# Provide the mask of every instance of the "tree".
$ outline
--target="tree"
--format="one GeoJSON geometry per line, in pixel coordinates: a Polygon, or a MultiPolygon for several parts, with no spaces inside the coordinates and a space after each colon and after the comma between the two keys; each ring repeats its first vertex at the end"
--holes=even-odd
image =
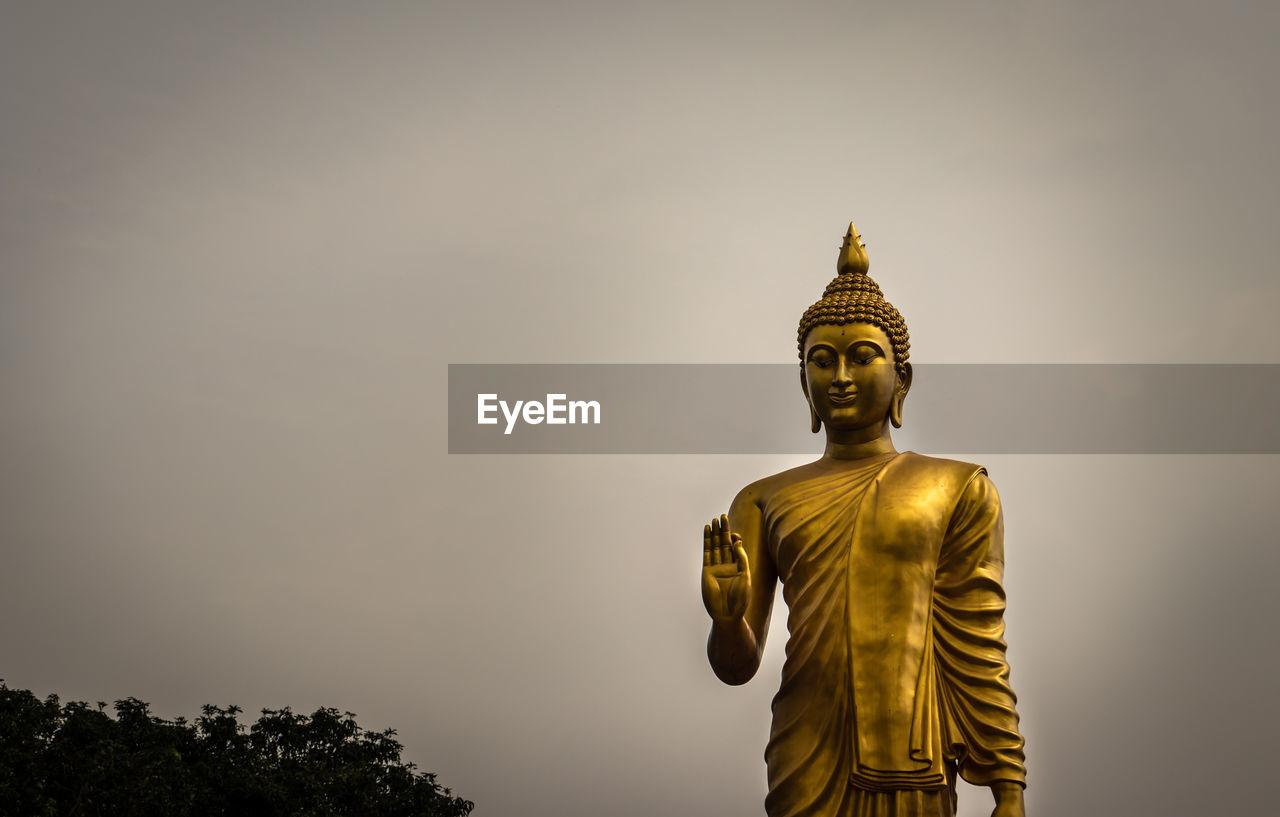
{"type": "Polygon", "coordinates": [[[61,705],[54,694],[41,701],[31,691],[11,689],[0,679],[0,817],[232,817],[466,817],[474,806],[400,758],[402,747],[390,729],[378,733],[360,728],[353,713],[323,707],[307,717],[287,709],[267,710],[247,729],[239,721],[240,708],[205,706],[193,723],[181,718],[170,722],[152,715],[146,703],[132,697],[115,702],[113,719],[102,702],[96,708],[80,701],[61,705]]]}

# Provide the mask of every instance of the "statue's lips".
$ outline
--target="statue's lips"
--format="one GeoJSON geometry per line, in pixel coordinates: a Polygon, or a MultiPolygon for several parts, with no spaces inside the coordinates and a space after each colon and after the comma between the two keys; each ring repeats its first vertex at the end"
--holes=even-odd
{"type": "Polygon", "coordinates": [[[851,403],[856,400],[856,393],[829,393],[828,396],[829,401],[834,404],[841,405],[851,403]]]}

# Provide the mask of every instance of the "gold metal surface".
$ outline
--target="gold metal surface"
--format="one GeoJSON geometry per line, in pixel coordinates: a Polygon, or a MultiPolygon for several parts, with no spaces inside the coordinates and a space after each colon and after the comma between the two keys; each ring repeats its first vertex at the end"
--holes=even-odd
{"type": "Polygon", "coordinates": [[[890,428],[900,426],[912,377],[906,324],[869,276],[866,248],[851,222],[837,261],[838,275],[800,321],[801,382],[815,432],[825,428],[826,447],[820,460],[753,482],[738,493],[729,510],[704,528],[702,594],[712,625],[706,652],[713,670],[725,684],[745,684],[759,668],[778,581],[788,609],[788,643],[766,756],[769,790],[765,805],[768,817],[953,817],[956,806],[956,777],[992,788],[996,804],[992,817],[1024,817],[1025,759],[1003,640],[1003,518],[996,489],[981,466],[895,451],[890,428]]]}

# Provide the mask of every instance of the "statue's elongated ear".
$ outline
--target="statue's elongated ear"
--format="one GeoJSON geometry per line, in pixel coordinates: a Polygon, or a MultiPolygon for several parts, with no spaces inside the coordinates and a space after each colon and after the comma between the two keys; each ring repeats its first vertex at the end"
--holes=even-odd
{"type": "Polygon", "coordinates": [[[898,376],[895,391],[890,408],[890,419],[894,428],[902,428],[903,408],[905,398],[911,386],[913,374],[911,363],[904,363],[903,372],[898,376]]]}
{"type": "Polygon", "coordinates": [[[802,389],[809,407],[811,422],[811,432],[815,434],[821,430],[821,420],[813,406],[809,395],[809,391],[805,372],[802,366],[800,374],[802,389]]]}

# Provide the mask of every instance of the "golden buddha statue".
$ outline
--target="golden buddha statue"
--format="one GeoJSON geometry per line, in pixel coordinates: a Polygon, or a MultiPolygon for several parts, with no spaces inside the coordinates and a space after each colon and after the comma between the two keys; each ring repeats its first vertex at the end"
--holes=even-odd
{"type": "Polygon", "coordinates": [[[711,667],[723,682],[735,685],[747,682],[759,668],[778,580],[788,609],[786,656],[765,755],[769,790],[764,807],[770,817],[955,817],[957,777],[993,789],[996,817],[1023,817],[1024,757],[1003,639],[1003,520],[998,494],[981,466],[894,450],[889,426],[899,427],[912,376],[906,324],[870,277],[866,248],[851,223],[837,262],[838,275],[800,320],[801,386],[809,403],[814,433],[825,427],[826,449],[819,460],[754,482],[737,494],[728,512],[704,528],[703,600],[713,621],[707,649],[711,667]]]}

